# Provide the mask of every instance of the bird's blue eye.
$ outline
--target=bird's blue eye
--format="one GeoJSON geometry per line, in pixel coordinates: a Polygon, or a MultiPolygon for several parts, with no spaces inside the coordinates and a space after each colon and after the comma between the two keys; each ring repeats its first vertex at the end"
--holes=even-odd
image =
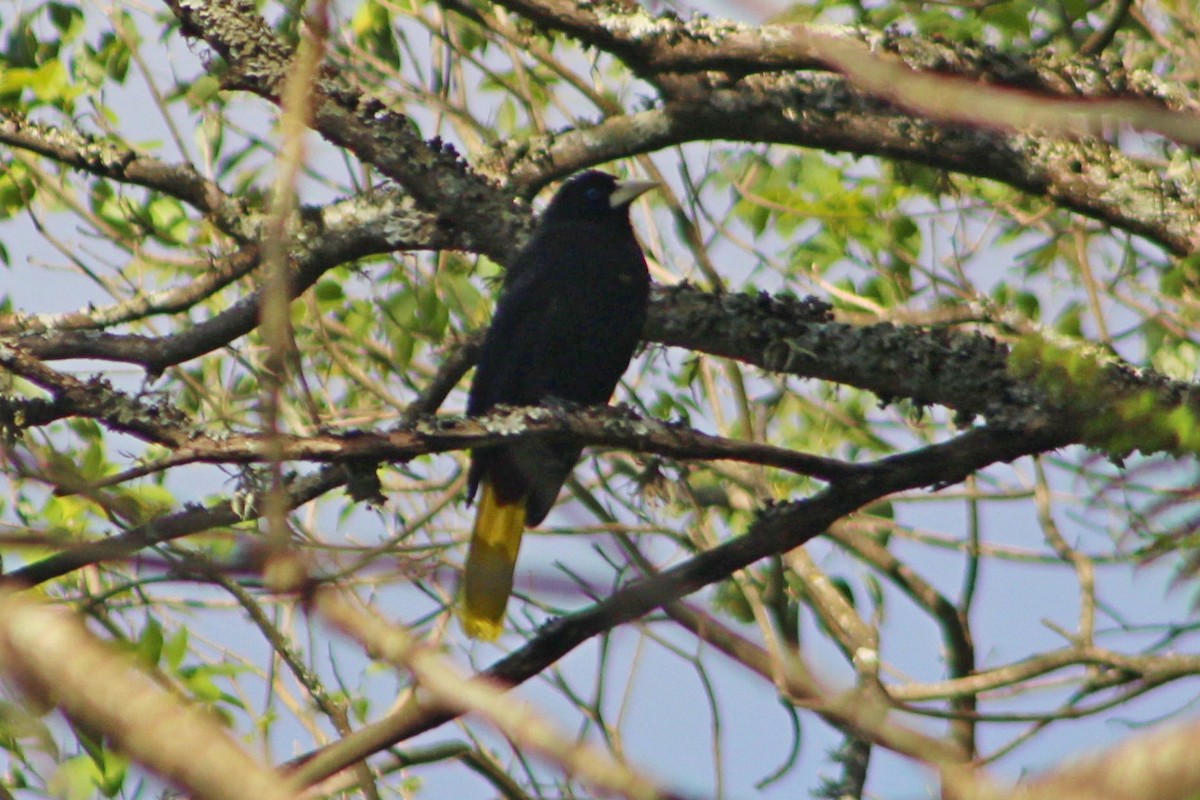
{"type": "Polygon", "coordinates": [[[588,187],[585,193],[588,203],[593,206],[598,207],[607,204],[607,200],[608,192],[602,187],[588,187]]]}

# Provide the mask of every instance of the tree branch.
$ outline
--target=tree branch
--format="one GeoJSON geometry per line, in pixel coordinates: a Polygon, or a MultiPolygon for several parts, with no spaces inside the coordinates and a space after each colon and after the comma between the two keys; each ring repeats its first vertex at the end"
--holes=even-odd
{"type": "MultiPolygon", "coordinates": [[[[515,252],[516,234],[528,223],[528,212],[514,205],[514,197],[472,170],[453,148],[438,141],[424,142],[407,116],[388,110],[382,102],[359,89],[327,63],[312,90],[312,128],[331,142],[350,151],[403,186],[423,210],[436,215],[438,226],[451,233],[460,245],[505,263],[515,252]]],[[[277,104],[292,63],[294,51],[277,37],[248,0],[164,0],[181,23],[183,34],[206,41],[230,66],[224,78],[224,87],[249,91],[277,104]]]]}
{"type": "MultiPolygon", "coordinates": [[[[55,314],[30,314],[18,312],[0,315],[0,334],[44,334],[51,331],[95,330],[156,315],[180,313],[189,309],[258,267],[261,254],[258,244],[248,244],[230,255],[212,260],[201,274],[183,285],[147,294],[137,294],[126,300],[106,306],[84,308],[74,312],[55,314]]],[[[38,336],[35,341],[47,341],[55,336],[38,336]]],[[[95,339],[93,334],[85,339],[95,339]]]]}
{"type": "Polygon", "coordinates": [[[271,460],[327,462],[405,462],[421,455],[484,447],[528,439],[546,439],[574,444],[619,448],[677,458],[701,460],[725,459],[778,468],[826,481],[844,479],[857,474],[861,468],[849,463],[774,446],[704,434],[681,425],[643,419],[627,408],[594,407],[571,411],[542,407],[499,407],[485,416],[474,418],[441,417],[426,418],[389,433],[359,431],[342,434],[319,434],[303,435],[238,433],[216,439],[198,435],[174,447],[169,457],[122,472],[87,488],[102,488],[186,464],[201,463],[253,464],[271,460]],[[268,456],[268,438],[275,449],[268,456]]]}
{"type": "MultiPolygon", "coordinates": [[[[962,425],[981,417],[995,429],[1030,432],[1065,443],[1105,444],[1088,440],[1090,427],[1100,419],[1120,420],[1123,404],[1136,398],[1167,414],[1180,407],[1200,416],[1200,390],[1195,384],[1174,380],[1150,370],[1140,370],[1113,356],[1093,354],[1096,374],[1088,382],[1072,388],[1059,381],[1054,398],[1043,388],[1036,373],[1020,378],[1013,370],[1007,345],[982,333],[881,323],[859,326],[831,320],[828,307],[815,298],[800,299],[762,294],[710,294],[686,285],[656,289],[647,326],[647,339],[661,343],[734,359],[771,371],[830,381],[872,391],[886,401],[904,397],[919,405],[936,404],[953,409],[962,425]]],[[[1192,445],[1164,435],[1163,440],[1145,441],[1145,452],[1186,450],[1192,445]]]]}
{"type": "MultiPolygon", "coordinates": [[[[1099,420],[1120,421],[1124,404],[1134,399],[1152,404],[1165,416],[1180,407],[1200,416],[1200,392],[1194,384],[1173,380],[1151,370],[1138,370],[1112,356],[1097,362],[1094,384],[1077,387],[1060,386],[1054,398],[1042,387],[1039,374],[1015,375],[1006,344],[980,333],[889,324],[856,325],[832,320],[828,305],[815,298],[798,299],[764,294],[713,294],[685,285],[655,289],[646,331],[648,340],[738,360],[770,371],[830,381],[871,391],[887,402],[905,398],[920,406],[940,405],[954,410],[963,426],[981,417],[993,428],[1044,435],[1064,443],[1083,443],[1114,450],[1092,430],[1099,420]],[[1079,394],[1087,394],[1086,410],[1078,404],[1079,394]]],[[[409,458],[414,451],[398,447],[388,456],[378,440],[319,440],[294,445],[295,458],[339,458],[357,446],[370,456],[409,458]]],[[[196,439],[180,452],[180,463],[207,459],[248,462],[257,458],[253,440],[230,438],[222,449],[196,439]]],[[[111,389],[94,398],[75,388],[76,414],[123,425],[106,404],[111,389]]],[[[14,373],[35,375],[47,368],[11,347],[0,364],[14,373]]],[[[1142,441],[1143,452],[1186,452],[1191,445],[1163,431],[1161,438],[1142,441]]],[[[148,357],[163,358],[164,340],[136,337],[148,357]]],[[[44,355],[47,339],[28,339],[27,355],[44,355]]],[[[630,438],[619,441],[596,438],[592,443],[637,447],[630,438]]],[[[191,331],[167,338],[173,343],[194,341],[191,331]]],[[[232,324],[243,320],[228,313],[216,318],[232,324]]],[[[61,395],[50,377],[47,390],[61,395]]]]}
{"type": "Polygon", "coordinates": [[[226,194],[215,182],[203,178],[190,163],[170,164],[138,152],[117,142],[102,140],[78,131],[62,129],[31,121],[18,111],[0,108],[0,142],[27,150],[93,175],[147,188],[181,200],[199,211],[220,230],[243,244],[254,241],[258,235],[257,226],[243,199],[226,194]]]}
{"type": "MultiPolygon", "coordinates": [[[[363,258],[403,250],[453,248],[459,243],[431,215],[416,209],[414,201],[395,191],[351,199],[303,213],[290,238],[294,245],[289,255],[292,271],[289,287],[293,299],[303,293],[330,269],[363,258]]],[[[88,358],[138,364],[154,377],[169,367],[216,350],[259,327],[260,294],[257,290],[236,302],[224,312],[174,333],[162,337],[69,330],[38,331],[20,336],[17,341],[29,354],[44,359],[88,358]]]]}
{"type": "Polygon", "coordinates": [[[859,92],[842,76],[798,74],[758,74],[729,84],[697,86],[687,98],[668,101],[662,108],[609,118],[595,126],[519,143],[499,144],[491,170],[510,169],[515,183],[527,184],[559,177],[598,163],[695,141],[714,140],[779,144],[907,161],[958,173],[995,180],[1065,208],[1144,237],[1180,256],[1200,250],[1200,189],[1192,182],[1169,174],[1151,162],[1130,158],[1100,139],[1067,140],[1029,134],[1004,134],[968,125],[938,123],[903,112],[859,92]]]}
{"type": "MultiPolygon", "coordinates": [[[[913,488],[950,485],[987,466],[1059,447],[1063,442],[1037,436],[1018,436],[983,428],[975,429],[948,442],[870,463],[869,476],[836,482],[811,498],[779,505],[764,511],[745,533],[654,576],[633,581],[595,605],[548,623],[536,636],[486,670],[482,676],[513,687],[538,674],[590,638],[641,617],[655,609],[720,580],[762,558],[800,546],[824,532],[833,522],[882,497],[913,488]]],[[[444,709],[407,709],[367,726],[337,743],[337,764],[321,759],[322,750],[296,760],[303,783],[308,786],[365,757],[449,721],[455,714],[444,709]]],[[[860,726],[848,709],[826,711],[840,714],[839,722],[857,730],[860,726]]],[[[892,738],[882,743],[895,749],[908,747],[897,731],[891,731],[892,738]]]]}

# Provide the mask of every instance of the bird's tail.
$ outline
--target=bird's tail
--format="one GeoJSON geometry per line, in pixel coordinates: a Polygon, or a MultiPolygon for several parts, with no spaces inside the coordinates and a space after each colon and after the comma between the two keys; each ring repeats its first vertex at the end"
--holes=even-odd
{"type": "Polygon", "coordinates": [[[495,640],[502,631],[504,613],[512,585],[513,575],[519,547],[525,524],[525,499],[510,503],[501,502],[489,482],[484,480],[483,490],[475,521],[464,573],[460,618],[463,628],[470,637],[485,640],[495,640]]]}

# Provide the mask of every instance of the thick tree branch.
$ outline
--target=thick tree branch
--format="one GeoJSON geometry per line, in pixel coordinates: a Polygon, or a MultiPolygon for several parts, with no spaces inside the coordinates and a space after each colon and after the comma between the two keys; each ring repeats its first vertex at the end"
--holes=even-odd
{"type": "MultiPolygon", "coordinates": [[[[168,403],[149,404],[113,388],[108,382],[100,378],[93,378],[85,382],[64,373],[53,370],[21,348],[0,345],[0,369],[23,378],[51,394],[58,418],[69,415],[94,419],[115,431],[130,434],[145,441],[174,448],[184,446],[194,432],[189,417],[168,403]]],[[[27,419],[19,426],[11,418],[8,422],[11,427],[23,427],[33,421],[27,419]]]]}
{"type": "MultiPolygon", "coordinates": [[[[438,226],[445,229],[464,248],[487,254],[504,264],[515,251],[515,234],[529,215],[516,213],[515,198],[470,169],[452,147],[422,140],[407,117],[387,109],[382,102],[357,87],[327,64],[312,91],[312,127],[333,144],[344,147],[400,184],[414,198],[421,209],[436,215],[438,226]]],[[[246,90],[277,103],[294,57],[292,49],[275,35],[249,0],[164,0],[181,22],[184,35],[206,41],[228,64],[229,71],[224,77],[225,87],[246,90]]]]}
{"type": "Polygon", "coordinates": [[[668,13],[654,15],[639,5],[614,3],[579,3],[568,0],[500,0],[502,6],[549,29],[566,33],[584,44],[611,53],[648,81],[663,73],[698,73],[720,71],[740,76],[758,73],[805,70],[845,72],[848,59],[856,55],[872,56],[872,65],[884,64],[884,55],[893,55],[911,70],[986,82],[983,91],[1000,86],[1074,99],[1142,99],[1174,110],[1196,110],[1186,86],[1166,82],[1145,67],[1127,67],[1117,59],[1077,54],[1064,56],[1042,50],[1023,55],[978,44],[921,38],[895,30],[873,31],[860,28],[794,24],[751,25],[697,15],[687,19],[668,13]]]}
{"type": "MultiPolygon", "coordinates": [[[[1095,383],[1077,387],[1088,394],[1087,416],[1073,402],[1071,386],[1062,385],[1062,395],[1053,400],[1035,379],[1015,376],[1007,346],[992,337],[945,328],[930,329],[886,323],[858,326],[829,319],[829,309],[818,300],[743,294],[710,294],[686,285],[657,290],[647,325],[648,340],[731,358],[775,372],[836,382],[872,391],[885,400],[908,398],[919,405],[936,404],[953,409],[964,424],[980,416],[996,429],[1043,434],[1062,442],[1088,442],[1089,425],[1101,417],[1120,418],[1123,403],[1136,397],[1155,406],[1164,416],[1181,407],[1200,417],[1200,389],[1195,384],[1174,380],[1149,370],[1140,370],[1113,357],[1096,363],[1095,383]]],[[[1145,441],[1145,452],[1175,452],[1181,441],[1145,441]]]]}
{"type": "Polygon", "coordinates": [[[558,177],[598,163],[695,141],[712,140],[770,143],[898,159],[958,173],[996,180],[1067,209],[1145,237],[1179,256],[1200,250],[1200,190],[1195,183],[1166,174],[1160,166],[1129,157],[1099,139],[1065,140],[1026,134],[1005,134],[966,125],[945,125],[910,115],[855,91],[847,79],[829,75],[754,75],[726,85],[697,85],[686,99],[672,100],[661,108],[610,118],[599,124],[522,144],[518,152],[509,144],[499,147],[495,160],[512,171],[514,181],[521,185],[558,177]]]}
{"type": "MultiPolygon", "coordinates": [[[[1124,155],[1100,140],[1066,141],[1025,133],[984,132],[970,124],[935,123],[904,112],[861,91],[843,77],[806,74],[759,74],[733,81],[688,81],[686,91],[669,93],[664,109],[613,119],[598,128],[559,136],[548,142],[521,142],[520,156],[499,157],[486,171],[503,176],[512,165],[511,185],[525,197],[555,177],[604,161],[702,139],[754,140],[898,158],[1000,181],[1151,239],[1180,255],[1200,249],[1200,197],[1194,188],[1124,155]]],[[[467,172],[461,162],[416,140],[403,117],[383,112],[376,102],[327,69],[313,124],[328,139],[349,149],[402,184],[441,224],[454,228],[463,246],[506,263],[527,230],[528,215],[516,214],[509,198],[467,172]]],[[[1181,106],[1174,92],[1139,71],[1119,80],[1098,61],[1013,63],[988,50],[914,44],[902,37],[884,37],[875,45],[901,53],[906,64],[1010,85],[1090,98],[1116,97],[1181,106]]],[[[244,88],[273,99],[291,55],[247,5],[228,0],[172,5],[190,31],[202,34],[233,66],[244,88]]],[[[685,23],[664,18],[620,17],[622,12],[561,4],[582,14],[616,39],[638,49],[698,47],[715,52],[723,36],[754,38],[764,53],[798,47],[789,38],[716,23],[685,23]],[[690,33],[687,24],[726,33],[690,33]],[[589,19],[604,15],[604,24],[589,19]]],[[[809,32],[814,41],[850,42],[846,37],[809,32]]],[[[712,68],[695,54],[697,71],[712,68]]],[[[1181,120],[1185,130],[1194,127],[1194,120],[1181,120]]]]}
{"type": "MultiPolygon", "coordinates": [[[[829,69],[846,75],[857,90],[927,117],[953,123],[982,125],[1002,131],[1035,130],[1052,135],[1094,134],[1107,125],[1121,123],[1156,132],[1193,147],[1200,142],[1200,132],[1195,115],[1172,110],[1163,104],[1168,88],[1147,70],[1133,70],[1135,77],[1127,82],[1120,64],[1077,56],[1074,60],[1023,58],[985,48],[923,41],[896,33],[792,24],[755,27],[697,16],[685,21],[673,15],[652,16],[644,8],[578,4],[567,0],[507,0],[501,4],[549,28],[569,33],[583,42],[617,55],[637,74],[660,85],[669,99],[680,87],[678,76],[724,71],[736,76],[766,72],[829,69]],[[1104,78],[1090,82],[1075,73],[1104,78]],[[670,72],[670,82],[660,79],[670,72]]],[[[1184,87],[1175,87],[1176,108],[1186,106],[1184,87]]],[[[694,90],[693,82],[685,82],[686,91],[694,90]]]]}
{"type": "Polygon", "coordinates": [[[44,711],[56,706],[83,730],[104,732],[107,744],[154,771],[187,794],[212,800],[238,800],[247,796],[265,800],[296,800],[301,794],[298,787],[245,752],[237,740],[213,714],[160,685],[130,656],[129,651],[102,641],[77,617],[10,591],[0,590],[0,662],[6,679],[22,687],[44,711]]]}
{"type": "MultiPolygon", "coordinates": [[[[1008,346],[980,333],[882,323],[862,326],[832,320],[829,307],[815,298],[800,300],[763,294],[710,294],[685,285],[656,289],[645,334],[650,341],[735,359],[770,371],[830,381],[871,391],[888,401],[906,398],[919,405],[940,405],[954,410],[963,425],[980,418],[996,429],[1046,435],[1063,442],[1105,445],[1089,437],[1088,424],[1106,414],[1119,419],[1123,402],[1143,394],[1165,414],[1183,406],[1200,417],[1200,393],[1195,385],[1170,379],[1149,370],[1138,370],[1114,358],[1099,366],[1095,385],[1086,387],[1091,398],[1087,417],[1069,397],[1049,398],[1036,376],[1018,377],[1012,370],[1008,346]]],[[[411,457],[411,451],[365,452],[384,445],[377,440],[329,441],[314,439],[307,445],[296,443],[295,458],[334,458],[358,446],[363,457],[411,457]]],[[[257,458],[254,441],[229,439],[223,449],[193,439],[177,454],[182,463],[204,459],[247,461],[257,458]]],[[[124,425],[104,398],[75,390],[76,414],[124,425]]],[[[0,364],[20,375],[37,368],[58,376],[31,358],[38,348],[27,347],[22,361],[21,350],[9,349],[14,355],[0,364]]],[[[1157,439],[1143,442],[1144,452],[1177,452],[1188,443],[1157,439]]],[[[593,443],[637,447],[636,441],[597,439],[593,443]]],[[[144,346],[150,351],[162,341],[146,338],[144,346]]],[[[64,392],[51,382],[43,385],[57,396],[64,392]]]]}

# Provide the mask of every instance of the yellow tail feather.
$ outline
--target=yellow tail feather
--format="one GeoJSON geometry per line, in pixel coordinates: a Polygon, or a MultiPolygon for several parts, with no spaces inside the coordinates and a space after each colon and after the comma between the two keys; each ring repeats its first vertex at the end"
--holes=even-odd
{"type": "Polygon", "coordinates": [[[461,625],[470,637],[489,641],[497,639],[502,630],[504,613],[512,585],[513,575],[519,547],[525,524],[525,499],[512,503],[500,503],[489,482],[483,481],[482,496],[475,521],[463,578],[463,594],[460,616],[461,625]]]}

